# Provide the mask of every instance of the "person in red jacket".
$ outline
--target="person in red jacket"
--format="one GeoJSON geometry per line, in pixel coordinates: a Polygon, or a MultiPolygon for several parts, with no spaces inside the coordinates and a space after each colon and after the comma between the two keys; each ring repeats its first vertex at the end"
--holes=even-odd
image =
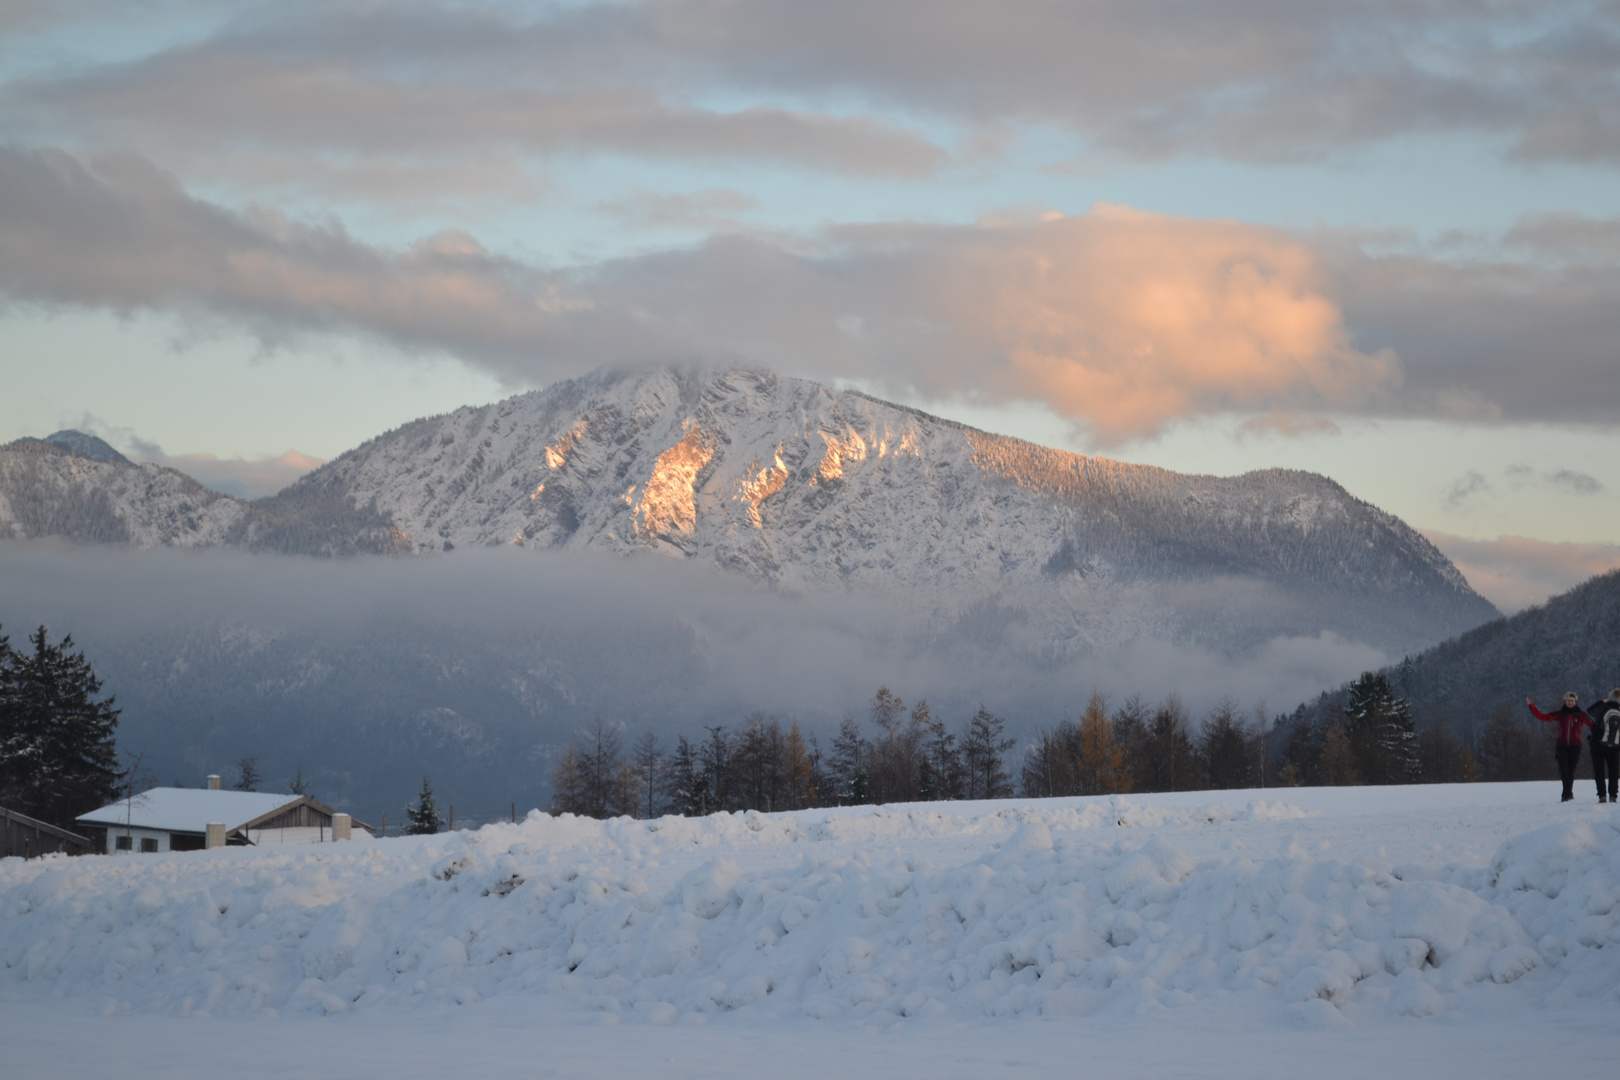
{"type": "Polygon", "coordinates": [[[1579,705],[1579,695],[1569,690],[1564,696],[1563,707],[1551,713],[1542,713],[1528,696],[1526,702],[1532,713],[1539,721],[1559,724],[1555,753],[1563,786],[1561,802],[1572,801],[1574,776],[1581,752],[1582,727],[1591,728],[1592,720],[1579,705]]]}

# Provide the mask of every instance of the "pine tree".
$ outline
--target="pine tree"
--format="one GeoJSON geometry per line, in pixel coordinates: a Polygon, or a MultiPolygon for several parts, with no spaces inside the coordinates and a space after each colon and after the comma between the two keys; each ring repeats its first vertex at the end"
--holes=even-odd
{"type": "Polygon", "coordinates": [[[1140,757],[1134,764],[1135,790],[1143,792],[1197,790],[1203,782],[1190,734],[1188,716],[1178,697],[1170,694],[1154,712],[1147,726],[1146,737],[1140,749],[1140,757]]]}
{"type": "Polygon", "coordinates": [[[1323,735],[1319,765],[1319,783],[1330,786],[1354,786],[1363,782],[1356,769],[1356,757],[1352,743],[1345,726],[1339,719],[1333,718],[1329,722],[1323,735]]]}
{"type": "Polygon", "coordinates": [[[696,748],[685,736],[679,736],[669,767],[669,781],[673,794],[674,812],[686,816],[705,816],[713,810],[712,797],[696,748]]]}
{"type": "Polygon", "coordinates": [[[1209,787],[1213,789],[1233,789],[1253,786],[1255,753],[1247,727],[1234,704],[1224,700],[1205,722],[1199,738],[1199,746],[1209,787]]]}
{"type": "Polygon", "coordinates": [[[882,803],[915,800],[918,796],[920,730],[931,719],[926,701],[919,702],[908,722],[904,701],[883,685],[875,694],[870,712],[876,731],[868,755],[868,774],[871,801],[882,803]]]}
{"type": "Polygon", "coordinates": [[[256,792],[261,778],[256,756],[245,756],[238,762],[239,778],[235,790],[247,792],[256,792]]]}
{"type": "Polygon", "coordinates": [[[733,754],[730,740],[723,725],[704,726],[710,737],[698,747],[698,761],[706,782],[709,802],[708,813],[732,809],[733,767],[733,754]]]}
{"type": "Polygon", "coordinates": [[[553,815],[570,814],[584,814],[584,795],[578,751],[573,744],[567,744],[554,765],[552,775],[552,798],[549,809],[553,815]]]}
{"type": "Polygon", "coordinates": [[[413,835],[434,834],[440,830],[442,823],[441,817],[436,807],[434,796],[428,777],[424,775],[423,782],[416,806],[407,806],[406,811],[408,822],[406,833],[413,835]]]}
{"type": "Polygon", "coordinates": [[[1301,704],[1290,718],[1278,723],[1283,739],[1281,783],[1285,786],[1315,786],[1321,782],[1320,768],[1325,730],[1312,722],[1307,706],[1301,704]]]}
{"type": "Polygon", "coordinates": [[[635,779],[632,770],[626,768],[623,758],[619,730],[598,715],[593,718],[592,727],[581,733],[580,745],[570,747],[573,753],[572,764],[577,784],[577,804],[561,809],[601,819],[632,810],[636,804],[635,779]]]}
{"type": "Polygon", "coordinates": [[[633,763],[637,796],[633,816],[651,819],[665,813],[666,758],[655,732],[647,731],[638,739],[633,752],[633,763]]]}
{"type": "Polygon", "coordinates": [[[924,732],[921,757],[922,773],[919,782],[919,796],[926,800],[956,800],[964,797],[967,785],[967,776],[962,753],[957,744],[957,735],[949,731],[942,720],[929,717],[924,732]]]}
{"type": "Polygon", "coordinates": [[[841,723],[839,731],[833,742],[831,764],[836,803],[863,804],[870,801],[870,788],[868,766],[871,746],[862,735],[857,721],[847,713],[841,723]]]}
{"type": "Polygon", "coordinates": [[[1005,766],[1004,756],[1018,741],[1003,734],[1006,721],[992,713],[981,703],[973,717],[969,721],[962,740],[962,759],[966,778],[964,797],[971,799],[1005,798],[1012,794],[1012,779],[1005,766]]]}
{"type": "Polygon", "coordinates": [[[1363,782],[1374,784],[1413,783],[1419,777],[1420,765],[1415,728],[1409,702],[1396,696],[1387,676],[1377,672],[1366,672],[1351,684],[1345,714],[1347,733],[1356,756],[1357,770],[1363,782]]]}
{"type": "Polygon", "coordinates": [[[112,697],[96,702],[102,685],[82,653],[75,651],[71,634],[52,646],[44,625],[29,637],[30,651],[14,651],[7,639],[0,635],[0,801],[24,813],[69,828],[77,815],[100,807],[117,797],[123,773],[118,767],[115,735],[119,714],[112,697]]]}

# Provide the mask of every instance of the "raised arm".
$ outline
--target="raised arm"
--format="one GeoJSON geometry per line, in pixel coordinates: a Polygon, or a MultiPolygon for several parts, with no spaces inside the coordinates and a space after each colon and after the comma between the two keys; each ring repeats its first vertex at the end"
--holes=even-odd
{"type": "Polygon", "coordinates": [[[1543,722],[1559,722],[1559,717],[1555,715],[1551,715],[1544,713],[1536,707],[1532,699],[1527,696],[1526,703],[1533,715],[1539,720],[1543,722]]]}

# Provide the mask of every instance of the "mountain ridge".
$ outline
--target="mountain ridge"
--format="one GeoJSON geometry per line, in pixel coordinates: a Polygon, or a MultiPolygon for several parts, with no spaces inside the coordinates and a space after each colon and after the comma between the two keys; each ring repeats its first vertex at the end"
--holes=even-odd
{"type": "MultiPolygon", "coordinates": [[[[1246,646],[1276,636],[1332,632],[1374,642],[1396,654],[1443,639],[1498,614],[1430,543],[1398,519],[1356,498],[1325,476],[1276,468],[1233,477],[1194,476],[1039,446],[848,391],[752,369],[602,371],[493,403],[419,419],[369,439],[269,498],[246,503],[190,486],[158,467],[35,461],[33,505],[54,482],[64,504],[95,502],[92,471],[116,470],[143,483],[105,484],[107,504],[88,508],[140,525],[89,529],[94,539],[146,546],[230,546],[311,554],[434,554],[487,545],[657,553],[704,562],[783,591],[873,591],[935,610],[944,627],[984,602],[1010,603],[1032,616],[1034,630],[1059,654],[1145,635],[1246,646]]],[[[48,514],[17,515],[16,443],[0,449],[0,535],[73,534],[48,514]]]]}

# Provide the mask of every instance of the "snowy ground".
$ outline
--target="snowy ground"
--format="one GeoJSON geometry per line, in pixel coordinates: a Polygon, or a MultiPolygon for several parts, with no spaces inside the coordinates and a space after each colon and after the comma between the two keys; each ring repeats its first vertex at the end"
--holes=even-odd
{"type": "Polygon", "coordinates": [[[0,1040],[6,1077],[428,1076],[767,1077],[1203,1076],[1522,1075],[1610,1067],[1620,1046],[1620,815],[1592,800],[1559,806],[1553,783],[1209,793],[871,808],[640,822],[544,818],[456,834],[291,850],[234,849],[157,856],[0,861],[0,1040]]]}

